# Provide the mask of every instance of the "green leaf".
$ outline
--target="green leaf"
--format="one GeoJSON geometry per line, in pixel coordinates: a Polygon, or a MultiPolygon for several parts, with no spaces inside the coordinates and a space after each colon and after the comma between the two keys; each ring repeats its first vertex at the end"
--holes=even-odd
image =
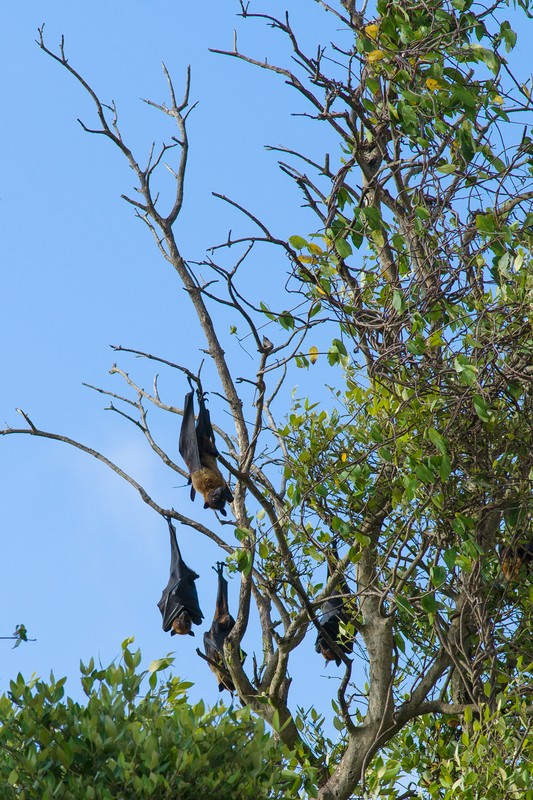
{"type": "Polygon", "coordinates": [[[448,454],[444,453],[441,458],[439,469],[439,473],[442,480],[445,481],[447,480],[451,472],[451,463],[448,454]]]}
{"type": "Polygon", "coordinates": [[[443,559],[451,572],[454,568],[456,563],[457,553],[458,552],[456,548],[450,548],[443,553],[443,559]]]}
{"type": "Polygon", "coordinates": [[[394,309],[401,315],[404,311],[406,306],[403,292],[397,291],[399,290],[394,290],[393,294],[392,303],[394,309]]]}
{"type": "Polygon", "coordinates": [[[336,347],[340,354],[347,357],[348,353],[346,347],[343,341],[339,339],[335,338],[332,342],[332,345],[336,347]]]}
{"type": "Polygon", "coordinates": [[[459,376],[461,383],[471,386],[477,381],[478,368],[471,364],[465,356],[459,355],[454,360],[454,366],[459,376]]]}
{"type": "Polygon", "coordinates": [[[378,248],[384,247],[385,241],[383,232],[380,230],[375,230],[370,232],[370,238],[378,248]]]}
{"type": "Polygon", "coordinates": [[[445,439],[437,430],[433,428],[429,428],[427,432],[429,439],[442,454],[447,454],[447,444],[445,439]]]}
{"type": "Polygon", "coordinates": [[[258,552],[261,559],[265,559],[267,558],[269,553],[269,549],[267,545],[264,541],[260,541],[258,548],[258,552]]]}
{"type": "Polygon", "coordinates": [[[362,209],[362,213],[372,230],[379,230],[383,223],[381,215],[379,209],[373,206],[366,206],[362,209]]]}
{"type": "Polygon", "coordinates": [[[9,774],[8,779],[8,783],[12,786],[13,786],[18,783],[19,778],[19,774],[17,770],[13,769],[9,774]]]}
{"type": "Polygon", "coordinates": [[[433,593],[427,594],[422,597],[421,601],[421,605],[424,611],[429,614],[434,614],[437,610],[437,605],[435,597],[433,593]]]}
{"type": "Polygon", "coordinates": [[[430,574],[433,585],[437,588],[446,582],[448,576],[448,572],[444,567],[440,566],[434,566],[430,568],[430,574]]]}
{"type": "Polygon", "coordinates": [[[512,30],[508,21],[503,21],[500,27],[500,34],[505,42],[506,52],[509,53],[515,46],[517,39],[517,35],[514,30],[512,30]]]}
{"type": "Polygon", "coordinates": [[[433,483],[435,479],[435,476],[431,469],[429,469],[425,464],[421,463],[415,467],[415,472],[418,478],[425,483],[433,483]]]}
{"type": "Polygon", "coordinates": [[[495,233],[495,224],[494,217],[490,214],[477,214],[475,220],[477,230],[481,232],[488,233],[495,233]]]}
{"type": "Polygon", "coordinates": [[[500,159],[496,157],[494,157],[490,159],[492,165],[496,170],[499,174],[500,173],[504,172],[506,168],[506,164],[500,159]]]}
{"type": "Polygon", "coordinates": [[[273,321],[277,318],[275,315],[271,313],[267,305],[262,301],[260,301],[260,308],[267,318],[273,321]]]}
{"type": "Polygon", "coordinates": [[[340,258],[344,259],[349,257],[353,253],[352,248],[348,241],[341,238],[335,239],[335,247],[340,258]]]}
{"type": "Polygon", "coordinates": [[[377,94],[380,90],[381,86],[379,80],[376,79],[372,77],[367,77],[366,80],[366,84],[367,86],[373,94],[377,94]]]}
{"type": "Polygon", "coordinates": [[[154,660],[150,664],[148,668],[148,673],[154,673],[169,668],[174,662],[174,657],[170,656],[166,656],[166,657],[154,660]]]}
{"type": "Polygon", "coordinates": [[[237,564],[238,570],[246,576],[250,574],[252,567],[253,561],[252,552],[246,549],[242,549],[237,554],[237,564]]]}
{"type": "Polygon", "coordinates": [[[295,323],[294,319],[292,315],[289,311],[285,311],[277,318],[282,327],[286,330],[290,330],[294,329],[295,323]]]}
{"type": "Polygon", "coordinates": [[[300,236],[295,235],[290,237],[289,238],[289,242],[295,249],[300,250],[307,248],[308,244],[306,240],[300,236]]]}
{"type": "Polygon", "coordinates": [[[490,420],[488,408],[484,399],[481,395],[477,394],[473,396],[473,402],[474,408],[477,414],[482,421],[486,422],[490,420]]]}
{"type": "Polygon", "coordinates": [[[458,169],[458,165],[453,163],[446,163],[437,167],[437,170],[442,173],[447,175],[450,174],[454,173],[458,169]]]}
{"type": "Polygon", "coordinates": [[[408,340],[406,344],[406,347],[409,352],[414,355],[421,355],[425,352],[426,348],[426,344],[424,338],[418,334],[408,340]]]}
{"type": "Polygon", "coordinates": [[[498,70],[499,64],[497,57],[493,51],[480,46],[481,45],[473,44],[472,48],[478,59],[485,63],[492,72],[496,74],[498,70]]]}
{"type": "Polygon", "coordinates": [[[250,534],[250,532],[248,529],[244,529],[239,527],[236,527],[234,531],[235,536],[238,541],[241,542],[249,538],[250,534]]]}
{"type": "Polygon", "coordinates": [[[327,353],[328,363],[332,366],[338,363],[345,363],[348,358],[348,354],[345,346],[343,342],[338,339],[334,339],[327,353]]]}

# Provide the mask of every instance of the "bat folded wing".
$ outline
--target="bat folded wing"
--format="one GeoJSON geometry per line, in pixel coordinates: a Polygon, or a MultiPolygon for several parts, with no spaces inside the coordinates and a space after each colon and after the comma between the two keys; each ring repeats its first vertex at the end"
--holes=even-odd
{"type": "Polygon", "coordinates": [[[197,594],[194,584],[189,584],[185,581],[180,581],[171,587],[164,590],[161,598],[157,605],[163,617],[163,629],[166,633],[171,630],[174,622],[182,613],[186,613],[190,618],[191,622],[196,625],[200,625],[204,617],[199,606],[197,594]]]}
{"type": "Polygon", "coordinates": [[[179,451],[187,466],[190,474],[196,472],[202,468],[199,451],[194,414],[194,392],[191,391],[185,396],[183,418],[180,431],[179,444],[179,451]]]}

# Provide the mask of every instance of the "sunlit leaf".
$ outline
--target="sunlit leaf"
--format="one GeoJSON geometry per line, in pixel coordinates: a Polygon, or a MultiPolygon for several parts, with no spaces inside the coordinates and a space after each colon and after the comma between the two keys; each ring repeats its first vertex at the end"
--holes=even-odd
{"type": "Polygon", "coordinates": [[[365,30],[365,34],[371,39],[376,39],[379,31],[379,27],[377,24],[373,23],[368,25],[367,25],[364,30],[365,30]]]}
{"type": "Polygon", "coordinates": [[[289,238],[289,242],[295,249],[299,250],[303,249],[307,247],[307,241],[300,236],[295,235],[290,237],[289,238]]]}
{"type": "Polygon", "coordinates": [[[444,174],[450,174],[454,173],[458,169],[458,165],[453,163],[446,163],[437,167],[438,171],[444,174]]]}
{"type": "Polygon", "coordinates": [[[477,214],[475,219],[476,227],[479,231],[483,232],[492,233],[495,231],[495,224],[494,217],[490,214],[477,214]]]}
{"type": "Polygon", "coordinates": [[[433,78],[427,78],[425,82],[427,87],[430,91],[436,91],[442,88],[443,88],[443,84],[437,80],[433,78]]]}

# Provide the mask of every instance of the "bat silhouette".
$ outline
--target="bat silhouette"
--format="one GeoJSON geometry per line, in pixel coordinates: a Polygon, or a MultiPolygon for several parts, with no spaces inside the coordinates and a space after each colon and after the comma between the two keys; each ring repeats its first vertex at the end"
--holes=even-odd
{"type": "Polygon", "coordinates": [[[501,551],[501,566],[503,574],[508,581],[515,580],[518,576],[522,565],[529,565],[533,560],[533,538],[528,541],[506,546],[501,551]]]}
{"type": "MultiPolygon", "coordinates": [[[[230,615],[228,604],[228,584],[223,575],[224,563],[218,562],[215,569],[218,576],[218,586],[215,613],[210,630],[204,634],[203,640],[206,656],[210,659],[209,666],[217,678],[219,691],[226,689],[232,693],[236,690],[229,675],[224,657],[224,642],[235,624],[235,619],[230,615]]],[[[245,660],[246,655],[241,649],[241,663],[245,660]]]]}
{"type": "Polygon", "coordinates": [[[162,594],[161,599],[157,604],[163,617],[163,628],[165,632],[171,631],[171,635],[194,635],[191,624],[200,625],[204,616],[200,609],[196,587],[194,582],[199,576],[184,563],[178,546],[175,529],[169,517],[167,518],[170,534],[171,553],[170,576],[168,583],[162,594]]]}
{"type": "Polygon", "coordinates": [[[204,507],[219,511],[222,515],[226,517],[225,502],[233,503],[233,496],[218,467],[217,460],[218,452],[215,445],[214,436],[209,413],[205,404],[204,392],[198,390],[199,414],[195,425],[194,417],[194,391],[187,393],[184,402],[184,409],[179,441],[179,451],[185,462],[189,471],[191,487],[191,499],[194,500],[197,491],[204,497],[204,507]]]}
{"type": "MultiPolygon", "coordinates": [[[[346,596],[328,599],[320,606],[318,620],[324,632],[319,631],[315,645],[315,650],[325,658],[326,662],[334,661],[338,667],[342,661],[340,653],[347,654],[353,651],[353,640],[348,640],[340,631],[341,625],[347,624],[348,618],[344,610],[347,601],[347,597],[350,593],[344,577],[337,586],[336,592],[346,596]]],[[[329,557],[327,574],[328,580],[333,570],[329,557]]],[[[336,549],[333,547],[333,557],[337,556],[336,549]]]]}

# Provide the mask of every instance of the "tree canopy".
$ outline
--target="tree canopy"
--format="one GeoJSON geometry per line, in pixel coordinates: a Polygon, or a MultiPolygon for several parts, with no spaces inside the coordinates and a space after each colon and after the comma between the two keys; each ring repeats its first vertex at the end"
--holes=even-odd
{"type": "Polygon", "coordinates": [[[65,678],[25,682],[21,675],[11,681],[9,695],[0,697],[0,783],[3,799],[36,800],[67,798],[103,800],[131,797],[144,798],[197,798],[199,793],[218,798],[282,798],[303,780],[290,769],[285,749],[268,734],[262,721],[250,715],[248,709],[227,709],[220,705],[209,710],[201,703],[191,706],[187,701],[187,690],[191,684],[173,677],[158,684],[158,674],[173,662],[168,657],[152,663],[147,672],[138,672],[141,657],[128,640],[123,643],[121,660],[106,667],[95,667],[94,660],[80,666],[86,702],[81,704],[65,696],[65,678]],[[146,691],[142,682],[149,679],[150,688],[146,691]]]}
{"type": "MultiPolygon", "coordinates": [[[[245,231],[211,247],[199,262],[181,251],[175,223],[180,218],[189,148],[190,76],[182,97],[165,68],[169,92],[166,104],[147,101],[176,123],[176,136],[146,160],[139,160],[122,136],[116,107],[106,105],[67,57],[64,43],[55,51],[40,32],[40,47],[78,81],[94,102],[95,121],[81,124],[89,132],[106,138],[128,162],[135,176],[135,194],[125,195],[184,289],[179,302],[192,304],[205,340],[200,344],[203,356],[188,363],[119,346],[199,383],[201,357],[218,388],[235,427],[215,423],[220,465],[232,484],[234,524],[200,508],[194,518],[153,496],[120,466],[75,439],[40,429],[23,410],[26,428],[6,428],[3,433],[45,437],[66,442],[101,460],[127,480],[154,511],[215,541],[240,576],[239,612],[224,645],[223,664],[243,705],[274,728],[305,770],[312,766],[320,800],[343,800],[367,791],[376,796],[415,796],[405,784],[418,782],[418,797],[533,797],[527,778],[531,764],[531,586],[527,578],[533,558],[532,483],[533,139],[531,135],[531,81],[514,74],[511,60],[521,19],[529,21],[528,1],[511,17],[508,2],[381,0],[371,7],[320,2],[325,14],[335,14],[339,38],[308,54],[290,20],[241,6],[241,17],[271,26],[293,48],[291,61],[242,52],[236,40],[222,55],[271,72],[296,91],[312,123],[329,127],[337,148],[320,159],[279,146],[280,167],[298,187],[310,215],[307,230],[295,230],[287,241],[236,200],[220,196],[243,215],[245,231]],[[296,711],[291,704],[291,655],[306,637],[315,637],[328,661],[338,661],[333,713],[326,727],[317,713],[296,711]],[[294,397],[290,408],[282,406],[282,390],[298,370],[320,370],[330,395],[294,397]],[[239,373],[226,352],[232,336],[254,341],[254,365],[239,373]],[[255,606],[261,627],[262,651],[243,663],[241,648],[255,606]],[[175,196],[152,189],[168,161],[175,196]],[[267,253],[273,272],[259,275],[260,254],[267,253]]],[[[128,418],[171,471],[189,475],[147,423],[147,407],[179,417],[184,411],[161,394],[144,388],[120,366],[112,367],[125,383],[125,394],[98,389],[110,397],[112,410],[128,418]]]]}

